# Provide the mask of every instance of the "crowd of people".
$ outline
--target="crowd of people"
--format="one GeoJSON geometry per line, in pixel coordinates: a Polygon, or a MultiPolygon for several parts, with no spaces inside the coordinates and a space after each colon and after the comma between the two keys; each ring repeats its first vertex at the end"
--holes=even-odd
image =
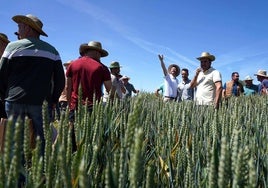
{"type": "Polygon", "coordinates": [[[159,88],[156,89],[155,94],[159,97],[161,92],[164,101],[175,101],[179,102],[184,101],[195,101],[199,105],[213,105],[216,109],[219,107],[220,101],[232,97],[255,95],[268,95],[268,76],[266,70],[260,70],[254,75],[257,76],[257,80],[260,82],[259,85],[254,85],[253,80],[250,76],[246,76],[244,80],[240,81],[238,72],[233,72],[231,76],[231,80],[223,84],[221,74],[218,70],[214,69],[211,65],[214,60],[217,58],[213,55],[208,52],[203,52],[200,57],[196,57],[200,62],[200,67],[196,69],[196,73],[192,80],[189,79],[189,72],[187,68],[183,68],[181,71],[181,82],[178,82],[177,76],[179,76],[180,72],[180,68],[177,64],[172,64],[166,69],[163,55],[159,55],[160,63],[164,73],[164,81],[159,88]]]}
{"type": "Polygon", "coordinates": [[[55,47],[41,39],[40,36],[49,37],[43,29],[43,22],[37,17],[28,13],[28,15],[17,15],[11,18],[18,24],[18,31],[14,33],[18,40],[10,42],[6,34],[0,32],[0,50],[1,54],[0,71],[0,113],[1,119],[9,119],[12,115],[14,124],[19,117],[24,121],[26,116],[31,119],[35,136],[39,136],[41,141],[41,154],[44,154],[45,141],[43,128],[42,105],[47,101],[48,111],[48,118],[50,122],[60,118],[61,113],[69,109],[69,120],[72,131],[73,145],[73,150],[76,151],[75,134],[74,127],[75,115],[78,105],[79,91],[82,90],[81,98],[82,104],[87,106],[88,111],[90,114],[93,108],[94,100],[101,102],[104,104],[115,99],[124,100],[132,96],[132,93],[138,94],[140,90],[136,90],[133,84],[129,83],[130,78],[120,74],[120,63],[115,61],[108,67],[101,62],[101,58],[108,56],[109,54],[106,50],[102,48],[102,44],[97,41],[91,41],[87,43],[82,43],[79,47],[79,52],[80,56],[76,59],[67,62],[63,64],[59,53],[55,47]]]}
{"type": "MultiPolygon", "coordinates": [[[[18,24],[18,30],[15,34],[18,40],[10,42],[6,34],[0,33],[0,53],[1,57],[0,68],[0,119],[6,119],[12,117],[14,127],[17,118],[21,118],[23,122],[26,116],[32,120],[34,134],[40,138],[41,142],[41,155],[44,155],[45,141],[43,126],[43,121],[42,108],[45,100],[47,102],[49,111],[48,115],[50,121],[54,121],[56,114],[59,119],[61,113],[69,109],[69,119],[72,136],[73,152],[77,150],[74,125],[76,112],[80,95],[79,91],[82,91],[81,97],[82,104],[87,106],[87,111],[91,114],[95,100],[104,104],[115,99],[123,100],[132,96],[132,92],[138,95],[139,91],[129,82],[130,77],[120,74],[121,67],[119,62],[113,61],[108,67],[101,62],[101,58],[108,56],[109,54],[98,41],[91,41],[87,43],[82,43],[79,47],[80,56],[76,59],[67,62],[63,64],[59,53],[55,47],[41,39],[40,36],[49,37],[43,29],[43,22],[37,17],[28,13],[28,15],[17,15],[11,18],[18,24]]],[[[161,90],[164,102],[177,101],[191,101],[195,100],[198,105],[213,105],[218,108],[222,97],[227,98],[233,96],[260,94],[267,94],[268,82],[267,72],[264,70],[260,70],[255,74],[260,82],[258,86],[252,83],[252,79],[249,75],[244,79],[245,85],[241,84],[238,72],[232,73],[231,80],[223,84],[220,72],[211,66],[212,62],[215,60],[215,56],[207,52],[203,52],[200,57],[196,58],[200,61],[200,68],[197,68],[193,80],[189,79],[189,72],[187,68],[180,69],[179,65],[171,64],[166,68],[163,55],[158,55],[164,76],[164,82],[161,87],[156,92],[157,96],[161,90]],[[180,83],[178,77],[181,73],[182,78],[180,83]]]]}

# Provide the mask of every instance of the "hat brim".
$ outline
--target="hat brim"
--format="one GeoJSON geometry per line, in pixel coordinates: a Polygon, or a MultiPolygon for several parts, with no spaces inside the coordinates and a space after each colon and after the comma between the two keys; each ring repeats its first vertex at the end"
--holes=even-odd
{"type": "Polygon", "coordinates": [[[17,23],[23,23],[30,26],[32,28],[38,32],[42,35],[48,37],[48,36],[34,21],[26,16],[22,15],[17,15],[11,18],[17,23]]]}
{"type": "Polygon", "coordinates": [[[111,66],[108,68],[121,68],[123,66],[111,66]]]}
{"type": "Polygon", "coordinates": [[[80,51],[90,50],[88,49],[92,50],[96,50],[100,52],[101,53],[101,57],[105,57],[108,56],[108,52],[106,50],[97,48],[92,46],[85,45],[81,45],[80,47],[80,51]]]}
{"type": "Polygon", "coordinates": [[[120,80],[130,80],[130,78],[128,77],[124,77],[120,78],[120,80]]]}
{"type": "Polygon", "coordinates": [[[257,76],[268,77],[268,75],[258,74],[254,74],[254,76],[257,76]]]}
{"type": "Polygon", "coordinates": [[[211,55],[207,56],[205,56],[197,57],[198,60],[202,60],[202,59],[206,58],[211,60],[211,62],[215,60],[215,56],[211,55]]]}

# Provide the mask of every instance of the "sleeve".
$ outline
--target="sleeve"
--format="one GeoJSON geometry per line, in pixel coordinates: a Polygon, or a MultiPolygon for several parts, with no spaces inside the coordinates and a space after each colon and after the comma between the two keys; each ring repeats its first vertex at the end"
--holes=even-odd
{"type": "Polygon", "coordinates": [[[214,84],[216,82],[222,81],[222,78],[220,72],[216,70],[217,71],[214,71],[213,76],[213,80],[214,84]]]}

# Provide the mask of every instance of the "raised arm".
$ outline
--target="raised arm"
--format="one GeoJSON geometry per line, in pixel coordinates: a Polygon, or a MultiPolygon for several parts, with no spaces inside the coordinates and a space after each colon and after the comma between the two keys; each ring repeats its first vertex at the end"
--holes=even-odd
{"type": "Polygon", "coordinates": [[[164,75],[165,77],[168,73],[164,62],[164,56],[162,55],[158,55],[161,65],[164,75]]]}

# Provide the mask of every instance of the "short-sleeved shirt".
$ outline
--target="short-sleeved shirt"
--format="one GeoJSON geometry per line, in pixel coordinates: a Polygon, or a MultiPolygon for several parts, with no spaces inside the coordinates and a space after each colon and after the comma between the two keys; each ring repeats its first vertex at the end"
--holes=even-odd
{"type": "Polygon", "coordinates": [[[87,99],[88,100],[88,104],[86,105],[93,105],[93,98],[95,94],[95,99],[99,101],[101,99],[102,93],[102,86],[105,80],[106,81],[111,80],[110,72],[109,71],[108,67],[101,63],[89,57],[85,56],[74,61],[70,64],[66,73],[66,76],[71,78],[72,82],[72,91],[71,96],[70,109],[73,110],[77,108],[78,99],[79,95],[79,87],[81,84],[82,94],[82,101],[84,105],[87,99]]]}
{"type": "MultiPolygon", "coordinates": [[[[111,73],[111,78],[112,86],[115,87],[115,96],[119,99],[121,100],[123,97],[122,89],[121,89],[123,86],[123,82],[121,81],[120,80],[118,77],[112,74],[111,73]]],[[[109,97],[109,93],[106,91],[105,90],[103,98],[103,102],[107,102],[107,101],[109,97]]]]}
{"type": "Polygon", "coordinates": [[[207,71],[203,72],[200,72],[198,76],[197,81],[196,98],[197,104],[204,105],[213,105],[216,91],[216,87],[215,84],[216,82],[220,82],[222,81],[220,72],[215,69],[211,67],[207,71]]]}
{"type": "Polygon", "coordinates": [[[125,93],[124,97],[131,97],[132,95],[132,91],[135,91],[135,89],[133,85],[134,84],[132,84],[128,82],[128,83],[123,86],[126,88],[126,95],[125,93]]]}
{"type": "Polygon", "coordinates": [[[263,79],[259,86],[259,94],[262,94],[264,91],[265,89],[267,93],[268,91],[268,79],[264,79],[264,81],[263,79]]]}
{"type": "Polygon", "coordinates": [[[244,86],[244,94],[245,96],[254,95],[258,93],[258,86],[253,84],[250,86],[246,86],[248,85],[244,86]]]}
{"type": "Polygon", "coordinates": [[[169,97],[171,97],[176,98],[177,96],[178,80],[177,78],[172,76],[173,75],[169,74],[165,76],[164,79],[164,96],[169,97]]]}
{"type": "Polygon", "coordinates": [[[178,101],[189,100],[193,100],[193,96],[194,92],[193,88],[190,87],[191,80],[189,79],[185,80],[187,81],[182,80],[178,85],[178,101]]]}

